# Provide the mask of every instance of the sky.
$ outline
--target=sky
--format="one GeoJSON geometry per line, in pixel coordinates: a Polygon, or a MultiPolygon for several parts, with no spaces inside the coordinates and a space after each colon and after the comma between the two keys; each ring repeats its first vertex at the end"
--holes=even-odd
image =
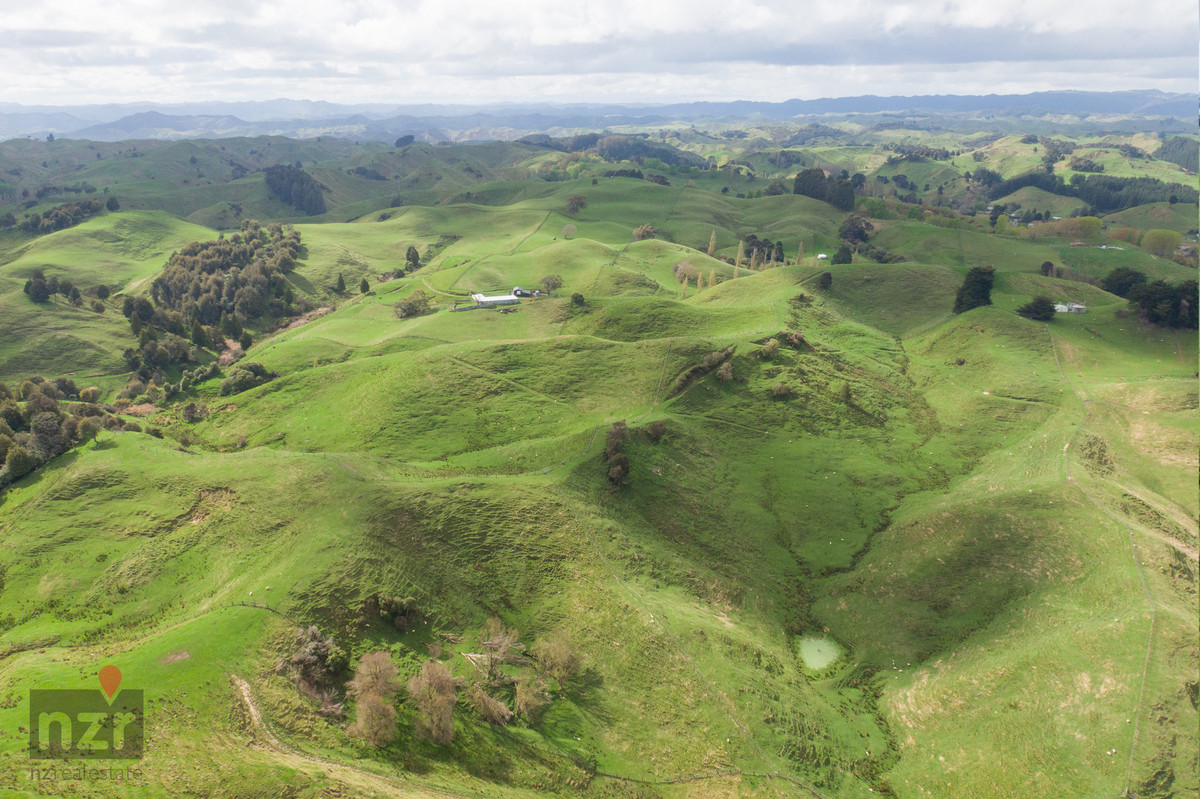
{"type": "Polygon", "coordinates": [[[1196,0],[924,0],[915,3],[880,0],[445,0],[272,0],[257,5],[240,0],[87,0],[42,0],[8,4],[0,20],[0,102],[46,105],[99,103],[267,100],[285,98],[351,103],[640,102],[809,99],[866,95],[1022,93],[1060,89],[1200,91],[1200,14],[1196,0]]]}

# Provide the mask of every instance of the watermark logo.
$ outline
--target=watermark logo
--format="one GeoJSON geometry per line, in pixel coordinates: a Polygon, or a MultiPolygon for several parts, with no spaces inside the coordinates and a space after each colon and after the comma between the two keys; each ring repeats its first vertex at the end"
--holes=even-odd
{"type": "Polygon", "coordinates": [[[35,689],[30,691],[29,750],[32,759],[109,760],[118,759],[138,759],[142,757],[144,730],[144,692],[140,689],[119,690],[122,676],[118,667],[106,665],[99,672],[100,690],[35,689]]]}

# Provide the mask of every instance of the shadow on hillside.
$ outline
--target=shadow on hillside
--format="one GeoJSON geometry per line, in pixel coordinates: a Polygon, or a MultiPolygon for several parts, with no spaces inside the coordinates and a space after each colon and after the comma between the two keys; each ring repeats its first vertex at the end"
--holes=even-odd
{"type": "Polygon", "coordinates": [[[602,698],[603,679],[593,666],[580,671],[567,688],[565,695],[576,705],[600,724],[607,724],[613,721],[613,715],[605,708],[602,698]]]}
{"type": "Polygon", "coordinates": [[[290,282],[297,291],[310,295],[316,292],[316,287],[306,278],[293,272],[287,276],[288,282],[290,282]]]}

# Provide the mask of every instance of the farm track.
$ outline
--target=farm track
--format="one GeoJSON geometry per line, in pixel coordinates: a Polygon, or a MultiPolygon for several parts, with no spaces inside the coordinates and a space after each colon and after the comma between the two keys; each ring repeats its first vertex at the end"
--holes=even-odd
{"type": "Polygon", "coordinates": [[[258,707],[249,684],[237,674],[231,674],[230,679],[249,715],[251,735],[261,734],[263,741],[255,744],[254,748],[266,754],[279,764],[298,770],[315,767],[320,770],[326,778],[340,783],[362,795],[364,790],[402,799],[426,797],[446,797],[453,799],[476,795],[472,793],[453,793],[443,790],[402,784],[396,780],[367,770],[307,754],[288,746],[280,741],[258,707]]]}

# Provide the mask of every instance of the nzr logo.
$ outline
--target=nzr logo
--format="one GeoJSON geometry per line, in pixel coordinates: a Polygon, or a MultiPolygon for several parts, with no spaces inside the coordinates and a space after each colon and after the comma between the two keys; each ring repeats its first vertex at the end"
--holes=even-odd
{"type": "Polygon", "coordinates": [[[99,675],[102,690],[31,690],[30,695],[29,746],[30,756],[35,759],[65,759],[88,760],[137,759],[142,757],[144,729],[144,695],[142,690],[120,690],[121,672],[112,665],[101,668],[99,675]]]}

